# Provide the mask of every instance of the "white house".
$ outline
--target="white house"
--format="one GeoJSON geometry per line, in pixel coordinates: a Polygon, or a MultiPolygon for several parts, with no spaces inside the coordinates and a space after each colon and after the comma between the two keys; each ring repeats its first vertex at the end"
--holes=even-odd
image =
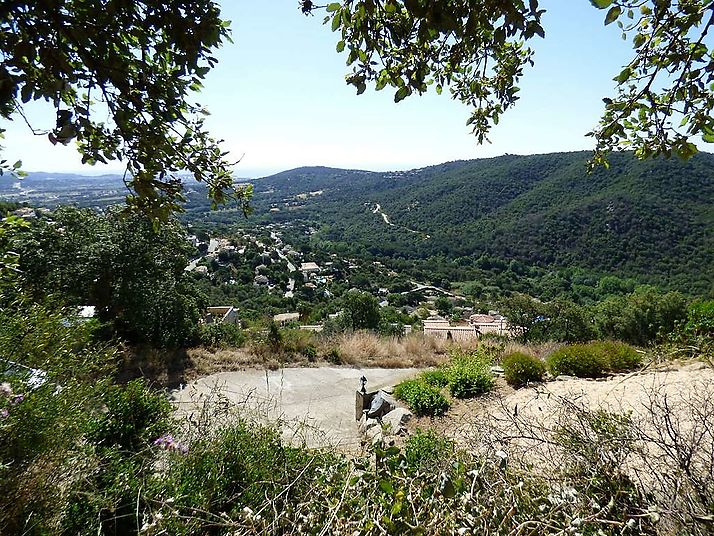
{"type": "Polygon", "coordinates": [[[240,320],[239,321],[238,310],[232,306],[213,306],[206,309],[205,323],[214,323],[239,324],[240,320]]]}
{"type": "Polygon", "coordinates": [[[284,325],[292,321],[296,321],[300,319],[300,314],[296,312],[292,313],[286,313],[278,314],[273,316],[273,320],[280,325],[284,325]]]}

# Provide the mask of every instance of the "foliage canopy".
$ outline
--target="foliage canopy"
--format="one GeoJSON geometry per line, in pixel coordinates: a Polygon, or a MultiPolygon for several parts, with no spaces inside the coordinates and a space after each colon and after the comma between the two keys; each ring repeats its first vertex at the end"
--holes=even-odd
{"type": "MultiPolygon", "coordinates": [[[[341,35],[336,47],[338,52],[347,51],[347,63],[353,70],[345,79],[362,94],[370,82],[379,90],[389,86],[395,90],[395,103],[413,94],[424,94],[432,84],[438,94],[447,86],[453,97],[474,108],[466,124],[471,125],[479,143],[485,141],[492,126],[498,124],[501,115],[517,101],[520,81],[525,67],[534,64],[534,50],[528,45],[534,37],[545,37],[542,19],[544,12],[538,0],[486,0],[476,3],[465,0],[344,0],[327,4],[325,22],[341,35]]],[[[661,155],[688,158],[698,151],[691,139],[701,135],[704,142],[714,142],[714,119],[710,116],[714,103],[714,61],[707,35],[714,21],[714,7],[706,0],[591,0],[592,6],[606,11],[604,25],[617,24],[624,40],[632,41],[633,58],[615,77],[615,96],[604,99],[605,109],[600,123],[590,134],[597,139],[597,149],[590,165],[607,164],[606,153],[624,148],[633,149],[639,158],[661,155]]],[[[302,11],[308,13],[318,8],[309,0],[302,0],[302,11]]]]}
{"type": "MultiPolygon", "coordinates": [[[[211,0],[153,2],[138,0],[79,0],[60,2],[44,1],[34,2],[4,2],[0,8],[0,118],[6,121],[18,116],[26,121],[25,106],[32,101],[48,101],[55,109],[56,125],[50,130],[32,130],[35,134],[46,135],[52,144],[76,142],[84,164],[117,160],[125,163],[130,205],[164,219],[179,208],[182,187],[178,173],[187,171],[197,180],[207,182],[213,203],[224,203],[234,198],[245,209],[250,190],[234,187],[226,155],[204,129],[205,110],[189,100],[190,94],[201,88],[202,81],[217,61],[211,54],[229,37],[227,22],[220,19],[219,5],[211,0]]],[[[0,171],[18,170],[22,164],[2,162],[0,171]]]]}

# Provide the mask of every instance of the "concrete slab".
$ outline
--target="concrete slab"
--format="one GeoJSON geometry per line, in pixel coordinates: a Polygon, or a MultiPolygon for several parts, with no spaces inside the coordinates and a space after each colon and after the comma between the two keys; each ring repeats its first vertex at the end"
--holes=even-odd
{"type": "Polygon", "coordinates": [[[351,449],[359,446],[360,442],[355,419],[355,392],[360,386],[359,378],[363,375],[368,379],[367,387],[369,391],[392,386],[417,374],[420,369],[391,369],[322,367],[318,368],[289,368],[272,371],[264,370],[253,370],[221,373],[202,378],[171,394],[179,412],[194,412],[201,404],[215,404],[226,401],[250,417],[266,421],[277,422],[281,425],[284,438],[294,443],[304,443],[311,447],[332,445],[351,449]]]}

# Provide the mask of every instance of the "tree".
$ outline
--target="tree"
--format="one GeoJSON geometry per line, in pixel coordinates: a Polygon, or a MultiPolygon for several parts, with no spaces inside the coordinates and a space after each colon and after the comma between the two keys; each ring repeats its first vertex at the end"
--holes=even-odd
{"type": "Polygon", "coordinates": [[[454,307],[453,303],[446,296],[440,296],[435,299],[434,305],[439,314],[445,317],[450,315],[453,311],[454,307]]]}
{"type": "MultiPolygon", "coordinates": [[[[0,117],[6,120],[21,118],[26,121],[25,106],[32,101],[47,100],[55,108],[56,124],[50,130],[32,129],[35,134],[46,135],[52,144],[76,142],[84,164],[117,160],[125,162],[130,205],[163,219],[180,208],[182,186],[178,173],[187,171],[197,180],[207,182],[209,196],[215,204],[236,200],[246,210],[250,189],[234,187],[226,155],[204,129],[205,109],[189,102],[189,95],[201,87],[201,82],[217,60],[211,55],[229,36],[227,22],[221,20],[219,6],[211,0],[150,2],[146,0],[75,0],[68,2],[40,0],[33,2],[3,2],[0,8],[0,117]]],[[[2,162],[0,172],[18,170],[22,164],[2,162]]]]}
{"type": "Polygon", "coordinates": [[[379,326],[381,318],[381,313],[378,301],[375,297],[366,292],[354,291],[348,291],[343,298],[343,311],[339,318],[339,323],[343,329],[359,330],[362,329],[375,330],[379,326]]]}
{"type": "Polygon", "coordinates": [[[523,342],[543,340],[545,337],[545,325],[548,321],[546,307],[542,302],[523,294],[516,294],[504,299],[501,304],[501,310],[508,320],[509,324],[514,328],[518,338],[523,342]]]}
{"type": "MultiPolygon", "coordinates": [[[[533,50],[526,44],[536,37],[546,37],[540,21],[544,12],[537,0],[430,0],[344,0],[327,4],[325,22],[340,33],[337,52],[347,51],[347,63],[353,70],[345,79],[361,94],[371,82],[378,91],[388,86],[394,89],[395,103],[413,94],[424,94],[431,85],[438,94],[447,86],[453,97],[475,108],[466,124],[471,125],[479,143],[485,141],[492,126],[498,124],[501,115],[518,100],[519,83],[525,67],[533,64],[533,50]]],[[[631,148],[640,159],[657,155],[689,157],[698,152],[691,139],[700,135],[705,142],[714,142],[714,119],[711,114],[714,103],[714,61],[707,37],[714,22],[714,6],[706,0],[590,0],[595,8],[606,10],[604,24],[618,23],[624,39],[631,38],[634,57],[615,77],[616,96],[605,99],[605,110],[600,123],[590,134],[597,139],[597,149],[590,165],[607,164],[606,154],[614,149],[631,148]]],[[[319,8],[310,0],[302,0],[302,11],[308,14],[319,8]]]]}
{"type": "Polygon", "coordinates": [[[45,301],[49,288],[62,305],[96,305],[98,319],[110,325],[114,334],[134,343],[148,343],[158,346],[180,346],[191,342],[205,301],[184,269],[188,263],[187,253],[192,249],[182,228],[176,221],[169,221],[156,231],[148,218],[138,215],[123,217],[117,209],[101,217],[91,211],[66,207],[56,210],[48,219],[41,219],[30,227],[17,233],[12,243],[19,255],[20,287],[39,301],[45,301]]]}
{"type": "Polygon", "coordinates": [[[687,303],[683,296],[676,292],[661,293],[657,289],[647,286],[640,286],[632,293],[625,296],[612,296],[599,303],[595,309],[595,326],[601,338],[612,338],[643,346],[653,343],[672,332],[686,322],[687,316],[687,303]]]}

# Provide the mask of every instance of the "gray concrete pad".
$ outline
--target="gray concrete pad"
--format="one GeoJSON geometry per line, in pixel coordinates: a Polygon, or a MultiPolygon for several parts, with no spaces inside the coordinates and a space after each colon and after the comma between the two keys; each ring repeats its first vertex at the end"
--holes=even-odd
{"type": "Polygon", "coordinates": [[[201,404],[216,404],[227,401],[245,415],[261,420],[279,423],[283,431],[283,437],[294,443],[304,443],[311,447],[336,445],[350,449],[358,447],[360,442],[355,419],[355,393],[360,387],[359,379],[363,375],[368,379],[367,390],[371,391],[392,386],[417,374],[419,369],[373,369],[323,367],[319,368],[289,368],[272,371],[264,370],[254,370],[221,373],[202,378],[171,394],[180,412],[194,412],[201,404]]]}

